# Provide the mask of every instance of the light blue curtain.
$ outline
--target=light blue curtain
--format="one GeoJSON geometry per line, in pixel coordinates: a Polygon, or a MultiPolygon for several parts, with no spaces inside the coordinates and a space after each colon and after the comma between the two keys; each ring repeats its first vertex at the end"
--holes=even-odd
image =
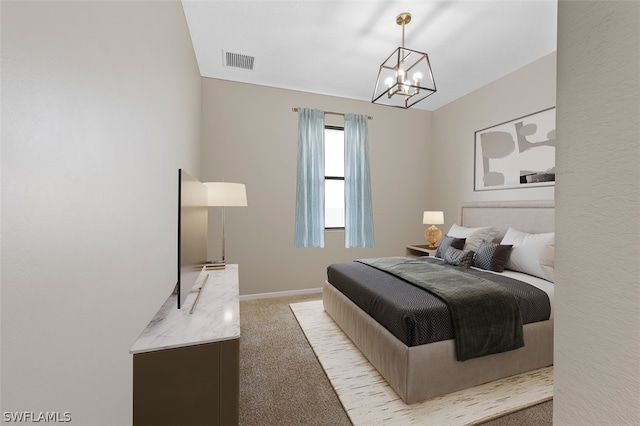
{"type": "Polygon", "coordinates": [[[359,114],[345,114],[345,125],[344,129],[345,147],[345,247],[361,247],[374,248],[374,243],[371,191],[370,184],[368,141],[368,116],[359,114]]]}
{"type": "Polygon", "coordinates": [[[295,247],[324,247],[325,206],[324,197],[324,112],[315,109],[299,108],[298,113],[298,160],[296,206],[295,247]]]}

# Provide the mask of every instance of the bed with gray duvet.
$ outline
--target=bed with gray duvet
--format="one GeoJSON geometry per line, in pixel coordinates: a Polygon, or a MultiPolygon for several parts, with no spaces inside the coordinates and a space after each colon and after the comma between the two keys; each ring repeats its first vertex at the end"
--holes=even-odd
{"type": "MultiPolygon", "coordinates": [[[[405,403],[410,404],[496,380],[553,365],[553,283],[508,270],[503,274],[445,265],[442,259],[393,257],[368,259],[332,264],[327,269],[327,279],[323,286],[323,308],[385,379],[405,403]],[[446,284],[433,287],[420,283],[431,276],[446,284]],[[495,299],[484,292],[485,286],[503,295],[495,299]],[[464,281],[464,291],[453,290],[452,282],[464,281]],[[502,324],[502,311],[506,311],[509,324],[502,324]],[[488,305],[483,305],[483,299],[491,300],[488,305]],[[475,302],[467,304],[466,297],[475,302]],[[489,331],[481,329],[488,324],[489,331]],[[417,267],[418,273],[411,272],[417,267]]],[[[553,202],[502,202],[495,206],[488,203],[471,203],[462,207],[472,210],[468,218],[462,214],[467,226],[478,226],[488,220],[498,223],[504,223],[496,240],[500,240],[511,222],[502,218],[495,221],[498,210],[506,214],[507,219],[515,218],[516,226],[529,232],[543,232],[553,227],[553,202]],[[543,219],[549,214],[551,218],[550,224],[543,219]],[[476,215],[481,222],[474,222],[476,215]]]]}

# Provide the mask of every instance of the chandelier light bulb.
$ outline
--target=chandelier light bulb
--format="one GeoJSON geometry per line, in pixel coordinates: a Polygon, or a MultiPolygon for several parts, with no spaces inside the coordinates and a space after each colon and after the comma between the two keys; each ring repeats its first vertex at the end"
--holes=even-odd
{"type": "Polygon", "coordinates": [[[422,74],[418,72],[413,75],[413,78],[417,85],[422,79],[422,74]]]}

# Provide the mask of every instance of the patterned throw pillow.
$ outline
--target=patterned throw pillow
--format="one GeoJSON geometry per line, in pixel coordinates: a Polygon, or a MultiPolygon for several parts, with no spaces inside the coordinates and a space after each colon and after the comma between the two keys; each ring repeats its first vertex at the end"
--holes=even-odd
{"type": "Polygon", "coordinates": [[[473,261],[474,256],[474,252],[470,250],[462,250],[451,247],[449,247],[446,252],[444,258],[445,263],[451,264],[451,265],[469,268],[473,261]]]}
{"type": "Polygon", "coordinates": [[[456,238],[448,236],[444,236],[441,240],[434,257],[443,258],[446,252],[449,247],[453,247],[457,249],[463,249],[465,242],[465,238],[456,238]]]}
{"type": "Polygon", "coordinates": [[[496,272],[503,272],[508,260],[513,247],[512,245],[500,245],[496,243],[484,241],[486,242],[482,242],[475,256],[474,263],[473,261],[475,267],[496,272]]]}

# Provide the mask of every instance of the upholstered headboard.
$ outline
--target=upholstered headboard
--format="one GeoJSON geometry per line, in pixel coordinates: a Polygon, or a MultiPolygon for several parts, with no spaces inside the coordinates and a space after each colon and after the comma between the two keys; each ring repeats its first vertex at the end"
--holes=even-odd
{"type": "Polygon", "coordinates": [[[539,201],[498,201],[464,202],[460,203],[459,216],[459,223],[466,227],[476,227],[492,225],[498,227],[500,232],[494,241],[500,241],[510,226],[526,233],[541,233],[554,232],[555,204],[553,200],[541,200],[539,201]]]}

